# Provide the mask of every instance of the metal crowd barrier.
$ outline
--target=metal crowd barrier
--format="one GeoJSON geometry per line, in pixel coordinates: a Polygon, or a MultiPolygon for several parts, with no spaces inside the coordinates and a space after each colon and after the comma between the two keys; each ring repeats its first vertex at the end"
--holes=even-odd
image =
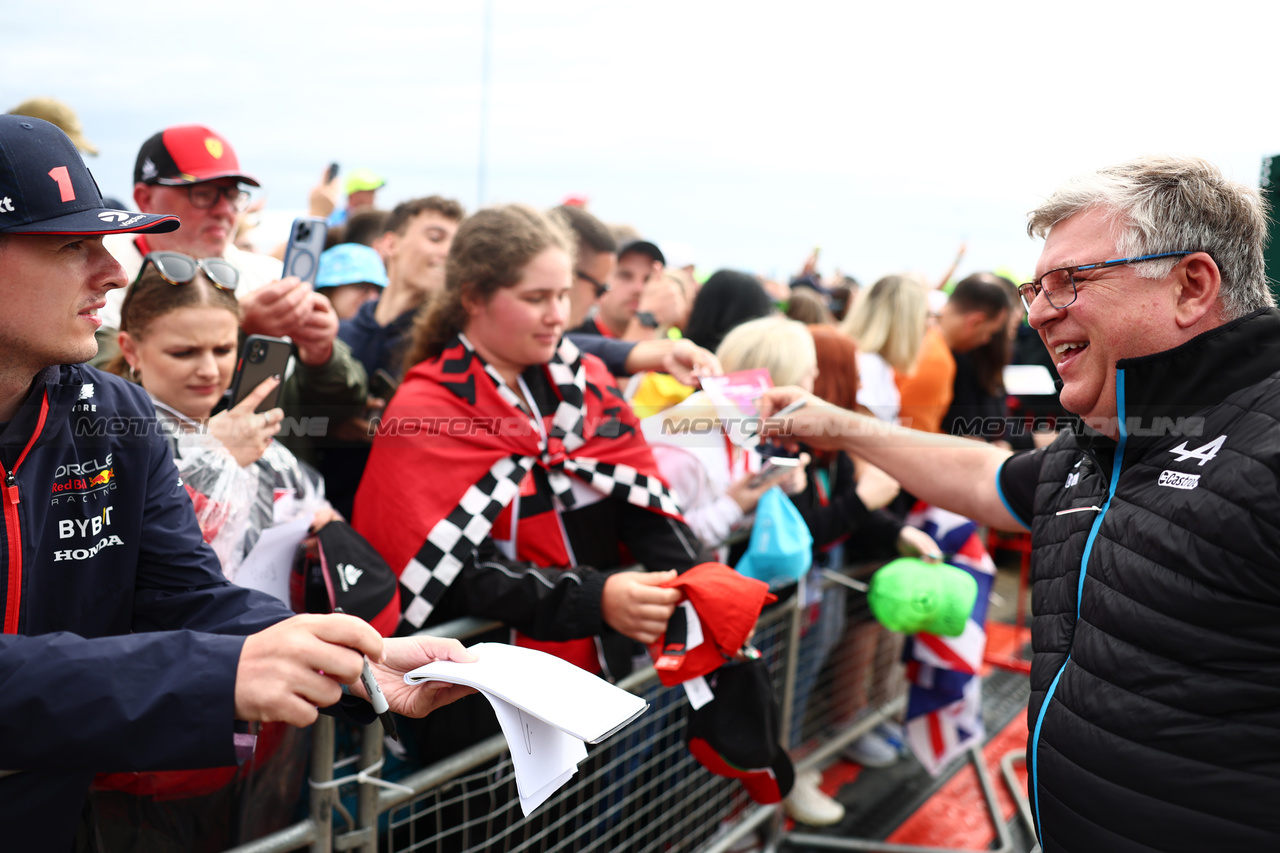
{"type": "MultiPolygon", "coordinates": [[[[737,781],[709,774],[688,752],[683,738],[688,703],[682,688],[663,688],[651,667],[624,680],[620,686],[646,698],[652,707],[641,719],[600,745],[593,745],[574,777],[528,818],[522,816],[506,742],[500,734],[389,784],[377,779],[384,744],[378,724],[363,730],[359,752],[335,764],[335,722],[323,716],[314,729],[309,818],[227,853],[283,853],[290,850],[431,853],[482,851],[651,851],[726,853],[753,833],[765,848],[777,842],[783,826],[780,806],[755,804],[737,781]],[[342,793],[355,794],[355,812],[341,805],[342,793]]],[[[843,747],[904,707],[905,687],[900,659],[901,638],[887,632],[870,616],[865,597],[823,579],[820,590],[801,591],[763,613],[753,641],[768,662],[782,710],[782,735],[799,773],[829,763],[843,747]]],[[[468,618],[422,632],[466,641],[497,626],[468,618]]]]}

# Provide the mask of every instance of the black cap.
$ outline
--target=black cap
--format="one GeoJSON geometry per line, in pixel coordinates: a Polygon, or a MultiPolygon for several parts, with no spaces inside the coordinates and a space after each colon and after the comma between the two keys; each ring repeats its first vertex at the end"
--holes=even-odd
{"type": "Polygon", "coordinates": [[[168,232],[179,228],[180,221],[176,216],[147,214],[112,209],[105,206],[97,185],[69,137],[55,125],[37,118],[13,115],[0,115],[0,234],[89,235],[134,232],[168,232]]]}
{"type": "Polygon", "coordinates": [[[760,803],[776,803],[790,794],[795,777],[793,764],[781,743],[781,712],[764,659],[754,660],[726,663],[707,677],[715,699],[695,709],[689,705],[686,735],[691,753],[706,769],[718,775],[740,779],[752,799],[760,803]]]}
{"type": "Polygon", "coordinates": [[[665,266],[666,262],[665,257],[656,244],[646,240],[640,239],[625,242],[618,250],[617,257],[620,258],[629,253],[634,252],[638,252],[647,256],[652,260],[659,262],[665,266]]]}

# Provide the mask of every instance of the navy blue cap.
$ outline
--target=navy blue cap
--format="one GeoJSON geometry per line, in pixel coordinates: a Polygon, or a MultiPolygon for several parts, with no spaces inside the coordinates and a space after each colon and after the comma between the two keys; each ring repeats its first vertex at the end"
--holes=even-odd
{"type": "Polygon", "coordinates": [[[97,185],[70,138],[55,125],[37,118],[15,115],[0,115],[0,234],[88,235],[135,232],[155,233],[173,231],[181,225],[176,216],[147,214],[112,209],[105,206],[97,185]]]}
{"type": "Polygon", "coordinates": [[[634,239],[622,244],[618,249],[617,257],[621,258],[628,253],[635,252],[642,254],[666,266],[666,261],[665,257],[657,245],[650,241],[642,239],[634,239]]]}

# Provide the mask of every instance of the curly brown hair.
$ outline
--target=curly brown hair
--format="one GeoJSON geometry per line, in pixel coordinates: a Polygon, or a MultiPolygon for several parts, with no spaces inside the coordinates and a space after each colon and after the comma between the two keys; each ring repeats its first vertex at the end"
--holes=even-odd
{"type": "Polygon", "coordinates": [[[498,289],[517,285],[526,265],[547,248],[559,248],[573,258],[576,242],[564,226],[538,210],[525,205],[512,204],[483,209],[463,221],[453,240],[446,264],[445,286],[420,309],[414,321],[412,338],[404,364],[405,372],[422,361],[439,356],[454,337],[465,329],[468,321],[464,300],[488,301],[498,289]]]}

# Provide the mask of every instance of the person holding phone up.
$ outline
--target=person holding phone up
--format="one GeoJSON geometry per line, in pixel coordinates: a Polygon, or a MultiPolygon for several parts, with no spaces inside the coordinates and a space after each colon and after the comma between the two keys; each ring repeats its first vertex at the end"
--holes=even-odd
{"type": "MultiPolygon", "coordinates": [[[[288,417],[327,417],[333,422],[363,409],[367,393],[367,377],[347,346],[337,341],[338,319],[330,303],[297,276],[283,276],[281,259],[236,247],[234,240],[249,201],[249,190],[259,186],[257,179],[243,169],[229,140],[204,125],[180,125],[167,128],[149,137],[139,149],[134,170],[134,201],[143,213],[172,215],[181,219],[181,227],[171,233],[111,235],[103,242],[131,282],[141,270],[144,256],[153,251],[175,251],[199,259],[222,259],[239,270],[240,281],[235,293],[242,306],[241,330],[245,333],[290,338],[297,348],[297,360],[292,375],[285,377],[280,402],[288,417]]],[[[112,360],[126,287],[107,294],[95,365],[101,366],[112,360]]],[[[305,451],[300,438],[290,441],[295,452],[305,451]]]]}

